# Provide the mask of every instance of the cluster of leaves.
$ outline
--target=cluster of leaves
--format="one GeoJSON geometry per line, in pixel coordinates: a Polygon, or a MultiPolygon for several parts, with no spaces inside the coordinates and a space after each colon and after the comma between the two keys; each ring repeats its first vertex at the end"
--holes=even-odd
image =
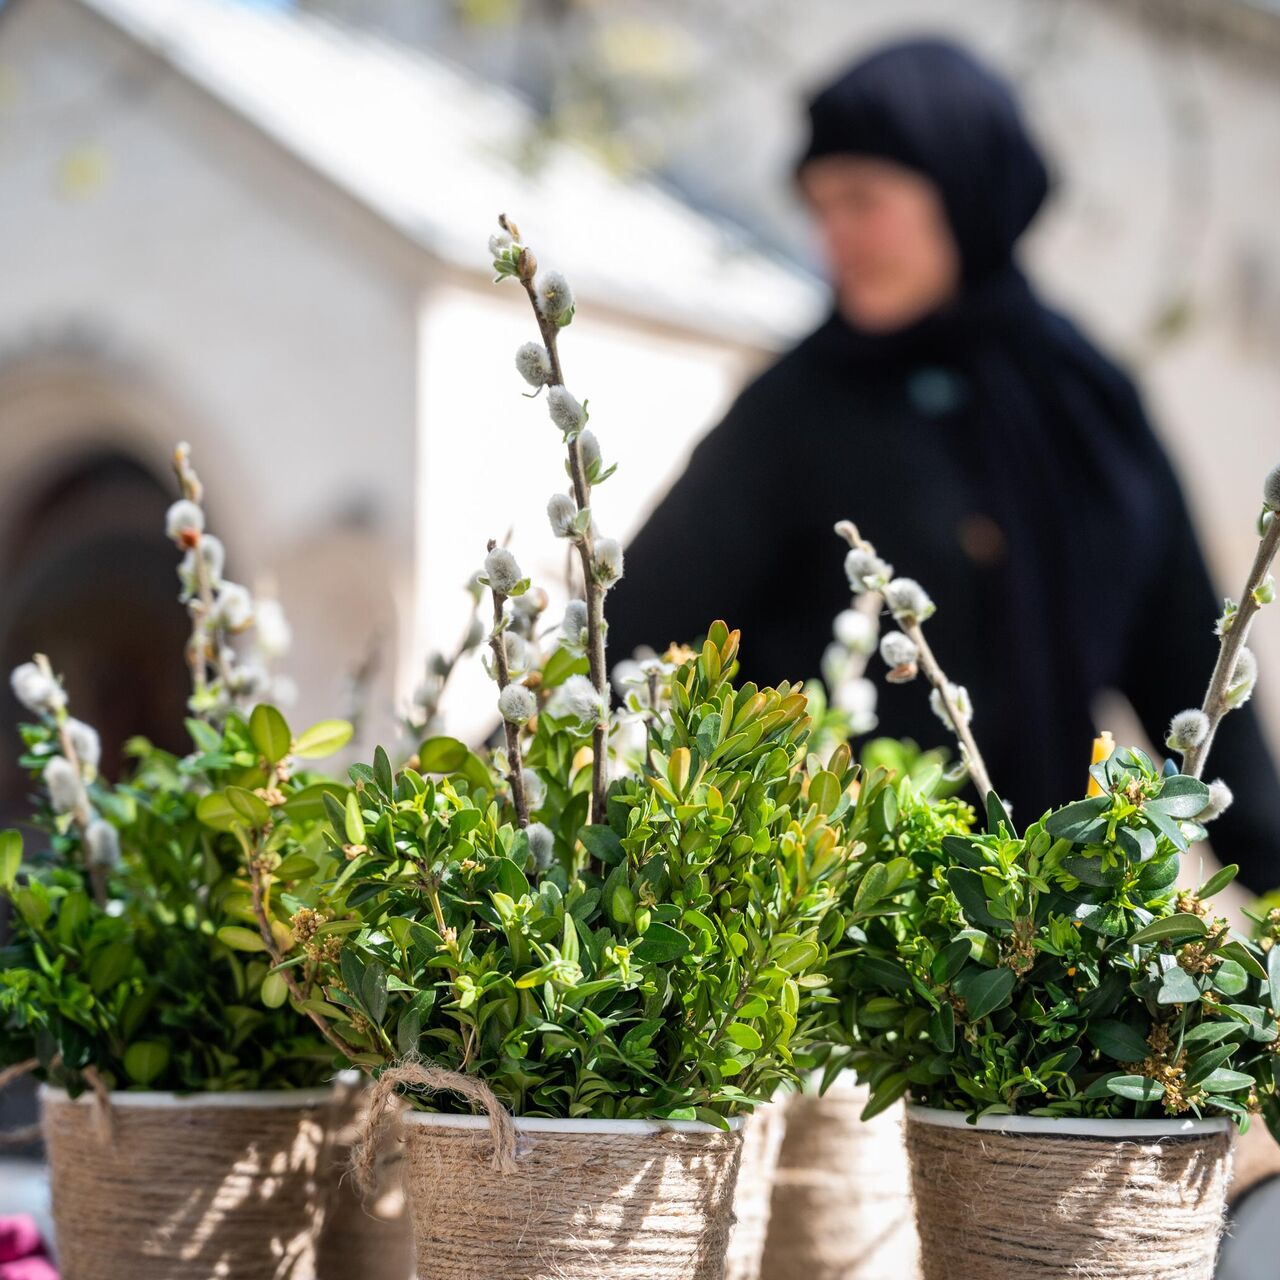
{"type": "Polygon", "coordinates": [[[1266,920],[1256,941],[1234,935],[1206,901],[1234,877],[1229,866],[1192,894],[1176,890],[1180,856],[1204,831],[1192,819],[1206,807],[1208,788],[1168,766],[1163,773],[1139,750],[1121,749],[1091,770],[1102,794],[1066,805],[1019,834],[998,800],[989,798],[986,834],[945,833],[929,822],[904,841],[875,845],[856,873],[863,883],[876,877],[875,908],[854,921],[849,934],[858,955],[851,967],[839,1062],[854,1066],[873,1089],[867,1113],[880,1111],[907,1092],[921,1104],[971,1113],[1096,1117],[1228,1114],[1243,1124],[1258,1109],[1277,1128],[1274,1068],[1280,1003],[1280,923],[1266,920]]]}
{"type": "Polygon", "coordinates": [[[838,749],[828,769],[815,768],[802,750],[809,727],[804,696],[797,688],[733,687],[738,635],[716,622],[702,648],[670,676],[670,708],[648,724],[648,759],[641,773],[613,780],[605,823],[586,824],[590,766],[581,756],[584,730],[557,716],[554,696],[538,713],[528,757],[551,781],[533,816],[554,833],[554,850],[540,865],[492,767],[448,738],[426,742],[414,767],[394,773],[384,752],[351,772],[354,786],[344,806],[329,800],[334,856],[348,860],[328,895],[324,927],[349,930],[323,984],[328,1015],[371,1069],[413,1052],[482,1077],[521,1115],[698,1118],[716,1122],[767,1097],[798,1073],[796,1050],[807,1046],[826,1013],[809,995],[830,985],[824,966],[844,931],[839,908],[858,825],[867,815],[848,794],[854,774],[847,747],[838,749]]]}
{"type": "MultiPolygon", "coordinates": [[[[0,1063],[38,1059],[40,1077],[78,1092],[85,1086],[84,1070],[91,1067],[109,1087],[201,1091],[293,1087],[319,1083],[332,1073],[335,1053],[286,1003],[286,989],[272,966],[255,912],[242,828],[261,819],[270,836],[257,852],[267,893],[278,885],[281,904],[323,875],[330,857],[321,830],[325,785],[288,767],[288,759],[326,755],[347,740],[349,725],[322,723],[294,738],[279,711],[261,704],[249,718],[232,711],[220,730],[198,719],[188,720],[194,751],[180,759],[137,739],[128,746],[136,764],[130,780],[115,786],[94,782],[92,803],[119,832],[122,859],[109,875],[107,905],[94,901],[77,831],[44,809],[39,816],[49,833],[47,847],[24,863],[22,838],[15,831],[0,834],[0,888],[14,906],[12,939],[0,954],[0,1063]]],[[[25,765],[36,776],[58,745],[50,724],[24,725],[25,765]]],[[[270,928],[289,947],[294,943],[280,904],[268,901],[270,928]]]]}

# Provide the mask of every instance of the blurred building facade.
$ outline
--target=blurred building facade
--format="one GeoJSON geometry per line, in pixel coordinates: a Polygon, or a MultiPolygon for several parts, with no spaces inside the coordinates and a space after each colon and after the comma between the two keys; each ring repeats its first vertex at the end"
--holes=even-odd
{"type": "MultiPolygon", "coordinates": [[[[516,99],[450,67],[310,17],[196,0],[12,0],[0,17],[0,498],[0,651],[11,662],[42,646],[67,674],[76,709],[122,730],[180,737],[183,624],[172,553],[161,533],[173,442],[187,439],[206,486],[210,527],[225,539],[231,576],[279,594],[297,636],[289,672],[303,691],[297,721],[348,712],[350,675],[375,648],[381,659],[367,697],[366,751],[410,695],[429,649],[453,647],[469,607],[462,586],[484,557],[486,539],[509,533],[527,571],[556,591],[567,566],[546,527],[545,500],[566,483],[544,405],[522,399],[512,354],[537,333],[522,290],[493,287],[485,243],[500,209],[520,218],[544,261],[572,275],[583,320],[562,343],[571,388],[590,401],[606,459],[621,464],[597,503],[600,525],[625,538],[752,366],[817,311],[817,288],[794,269],[727,245],[723,230],[650,183],[621,180],[569,147],[530,177],[509,155],[529,122],[516,99]],[[95,503],[58,507],[56,547],[30,535],[59,493],[99,493],[95,503]],[[144,717],[141,685],[164,669],[171,699],[144,717]],[[123,662],[144,677],[127,686],[110,673],[123,662]]],[[[466,672],[455,695],[459,733],[486,729],[492,700],[479,671],[466,672]]]]}

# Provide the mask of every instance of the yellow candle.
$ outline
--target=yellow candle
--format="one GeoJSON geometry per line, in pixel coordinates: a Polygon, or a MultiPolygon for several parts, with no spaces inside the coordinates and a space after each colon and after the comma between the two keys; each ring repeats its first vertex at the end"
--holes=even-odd
{"type": "MultiPolygon", "coordinates": [[[[1093,742],[1091,765],[1100,763],[1108,759],[1115,749],[1114,739],[1110,731],[1104,730],[1093,742]]],[[[1092,797],[1102,795],[1103,791],[1091,773],[1085,797],[1092,797]]]]}

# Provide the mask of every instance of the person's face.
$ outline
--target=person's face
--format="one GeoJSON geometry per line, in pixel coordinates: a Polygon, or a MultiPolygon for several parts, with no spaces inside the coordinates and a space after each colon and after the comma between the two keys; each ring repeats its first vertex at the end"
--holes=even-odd
{"type": "Polygon", "coordinates": [[[925,176],[888,160],[857,156],[828,156],[810,161],[800,173],[800,184],[821,235],[841,313],[856,327],[873,332],[888,332],[903,328],[942,306],[956,294],[960,279],[960,260],[939,193],[925,176]]]}

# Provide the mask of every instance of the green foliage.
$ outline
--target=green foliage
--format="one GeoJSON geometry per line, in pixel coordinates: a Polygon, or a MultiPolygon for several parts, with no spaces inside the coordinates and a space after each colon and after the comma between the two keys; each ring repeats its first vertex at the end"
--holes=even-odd
{"type": "Polygon", "coordinates": [[[1104,793],[1051,812],[1020,836],[996,802],[985,835],[948,832],[901,788],[898,803],[918,814],[912,833],[873,845],[857,871],[863,882],[907,858],[908,869],[849,932],[856,953],[849,964],[833,1067],[853,1065],[872,1087],[871,1114],[908,1092],[920,1103],[979,1115],[1005,1113],[1095,1117],[1226,1114],[1244,1123],[1250,1111],[1264,1110],[1274,1130],[1277,1120],[1274,1069],[1280,1002],[1280,953],[1273,946],[1280,924],[1268,918],[1257,941],[1234,936],[1204,901],[1230,881],[1234,867],[1216,875],[1194,895],[1176,891],[1179,854],[1204,833],[1192,820],[1208,799],[1204,784],[1168,770],[1162,775],[1142,752],[1122,749],[1093,771],[1104,793]]]}
{"type": "Polygon", "coordinates": [[[641,773],[615,779],[608,794],[608,823],[587,824],[590,765],[582,763],[583,730],[556,716],[554,695],[537,717],[526,759],[546,781],[546,797],[534,817],[554,834],[554,855],[539,867],[495,772],[459,744],[437,739],[422,745],[417,768],[355,767],[352,809],[329,806],[332,846],[353,852],[325,908],[352,927],[324,982],[327,1009],[370,1067],[413,1052],[482,1077],[521,1115],[700,1118],[719,1123],[797,1077],[797,1054],[828,1016],[818,993],[829,983],[823,969],[843,930],[839,906],[857,826],[867,818],[848,793],[854,776],[846,747],[828,770],[813,770],[802,752],[809,726],[804,695],[791,688],[733,687],[738,637],[717,622],[702,649],[670,676],[670,709],[649,722],[647,760],[641,773]]]}
{"type": "MultiPolygon", "coordinates": [[[[262,816],[271,824],[270,838],[254,850],[271,927],[286,948],[294,944],[285,917],[311,898],[310,883],[335,861],[318,829],[323,819],[322,793],[344,789],[289,772],[283,763],[294,745],[287,724],[276,709],[259,705],[247,720],[233,711],[220,731],[199,720],[188,721],[195,751],[181,760],[137,739],[128,746],[136,763],[129,781],[112,787],[97,779],[90,788],[94,807],[119,831],[122,860],[106,876],[110,906],[98,905],[76,826],[44,812],[49,847],[22,864],[22,841],[15,832],[0,833],[0,889],[14,904],[12,940],[0,955],[0,1063],[39,1058],[40,1077],[78,1091],[84,1087],[83,1069],[93,1067],[110,1087],[202,1091],[316,1085],[331,1074],[336,1055],[317,1032],[285,1004],[254,914],[244,827],[262,816]]],[[[35,775],[58,748],[54,724],[24,725],[25,764],[35,775]]],[[[332,725],[300,735],[299,742],[339,743],[342,733],[332,725]]]]}

